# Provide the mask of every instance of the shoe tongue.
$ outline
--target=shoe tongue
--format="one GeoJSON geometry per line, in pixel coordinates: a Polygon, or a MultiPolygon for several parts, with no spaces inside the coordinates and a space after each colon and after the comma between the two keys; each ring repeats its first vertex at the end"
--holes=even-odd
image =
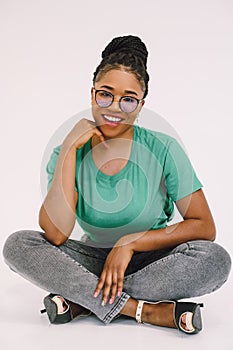
{"type": "Polygon", "coordinates": [[[57,307],[57,314],[63,314],[67,309],[67,305],[65,301],[62,297],[58,296],[55,296],[51,299],[56,303],[57,307]]]}

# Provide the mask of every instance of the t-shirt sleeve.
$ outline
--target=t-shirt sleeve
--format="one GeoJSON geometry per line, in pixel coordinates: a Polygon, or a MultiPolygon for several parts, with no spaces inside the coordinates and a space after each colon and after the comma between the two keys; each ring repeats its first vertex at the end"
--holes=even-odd
{"type": "Polygon", "coordinates": [[[53,178],[56,167],[57,162],[60,151],[61,146],[56,146],[58,147],[54,148],[52,153],[50,157],[50,159],[46,167],[47,177],[48,175],[47,190],[49,191],[53,178]]]}
{"type": "MultiPolygon", "coordinates": [[[[50,159],[46,167],[46,169],[48,177],[47,187],[47,191],[49,191],[53,178],[56,167],[57,162],[61,147],[62,146],[58,146],[54,148],[52,153],[50,157],[50,159]]],[[[77,193],[78,189],[77,191],[76,181],[75,180],[75,186],[74,188],[77,193]]]]}
{"type": "Polygon", "coordinates": [[[187,155],[179,143],[174,139],[169,144],[165,162],[164,167],[165,185],[166,183],[167,192],[169,196],[174,202],[187,196],[203,187],[202,183],[199,180],[187,155]]]}

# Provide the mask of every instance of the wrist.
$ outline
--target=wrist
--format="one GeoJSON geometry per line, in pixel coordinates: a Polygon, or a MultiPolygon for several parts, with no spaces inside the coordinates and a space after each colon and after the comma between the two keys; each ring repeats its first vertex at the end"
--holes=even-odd
{"type": "Polygon", "coordinates": [[[134,243],[135,239],[132,237],[132,233],[131,235],[127,235],[120,238],[117,242],[114,247],[124,248],[128,248],[127,249],[132,251],[134,254],[135,250],[134,247],[134,243]]]}

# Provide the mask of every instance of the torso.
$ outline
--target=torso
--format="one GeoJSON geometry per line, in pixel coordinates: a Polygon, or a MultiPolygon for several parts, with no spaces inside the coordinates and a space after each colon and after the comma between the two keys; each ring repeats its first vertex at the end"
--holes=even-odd
{"type": "Polygon", "coordinates": [[[102,166],[99,169],[101,172],[107,175],[112,176],[116,174],[122,170],[126,165],[128,161],[129,160],[119,159],[114,159],[107,162],[102,166]]]}
{"type": "Polygon", "coordinates": [[[119,147],[122,143],[109,141],[110,146],[107,150],[102,143],[95,147],[89,142],[78,152],[76,181],[79,194],[78,204],[76,210],[78,222],[91,241],[96,242],[100,245],[110,247],[123,236],[135,232],[139,232],[166,227],[167,223],[172,217],[174,209],[173,199],[170,195],[176,196],[175,190],[181,188],[183,192],[200,188],[199,182],[193,183],[193,176],[188,177],[187,184],[182,169],[191,167],[186,160],[185,154],[177,149],[176,144],[170,136],[135,127],[134,142],[128,143],[128,147],[119,147]],[[173,170],[174,176],[174,181],[170,179],[168,184],[165,188],[164,180],[173,170]],[[174,172],[173,155],[178,162],[179,168],[174,172]]]}

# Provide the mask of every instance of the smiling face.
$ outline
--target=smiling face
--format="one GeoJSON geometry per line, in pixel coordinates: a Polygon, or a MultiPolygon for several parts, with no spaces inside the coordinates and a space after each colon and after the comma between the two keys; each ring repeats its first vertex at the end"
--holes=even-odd
{"type": "Polygon", "coordinates": [[[136,109],[130,113],[123,112],[120,107],[119,100],[124,96],[130,97],[140,100],[143,98],[144,92],[142,89],[141,85],[134,74],[123,69],[113,69],[101,75],[101,77],[94,83],[94,90],[92,87],[92,113],[96,123],[106,139],[107,138],[123,137],[130,138],[132,137],[133,125],[144,103],[144,100],[140,101],[136,109]],[[96,103],[95,96],[96,90],[103,90],[114,95],[114,102],[108,107],[101,107],[96,103]]]}

